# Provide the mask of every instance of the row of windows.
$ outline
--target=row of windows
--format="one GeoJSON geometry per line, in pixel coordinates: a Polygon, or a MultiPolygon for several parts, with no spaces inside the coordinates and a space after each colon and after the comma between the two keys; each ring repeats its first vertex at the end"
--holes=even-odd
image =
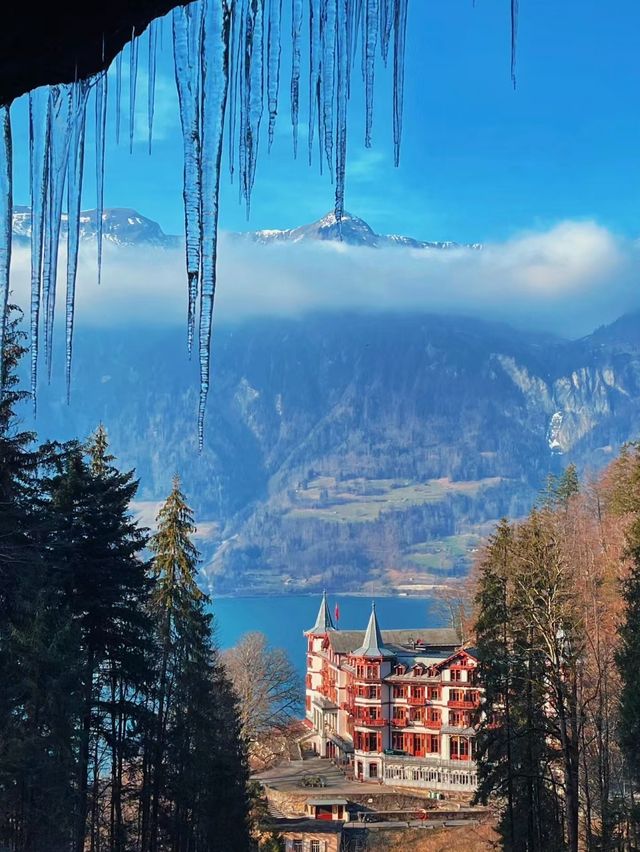
{"type": "Polygon", "coordinates": [[[295,840],[287,839],[285,847],[286,852],[326,852],[328,845],[326,841],[316,839],[308,840],[295,840]]]}
{"type": "Polygon", "coordinates": [[[476,774],[466,773],[440,771],[436,769],[423,767],[411,767],[387,766],[385,769],[385,779],[392,781],[402,780],[429,783],[443,783],[455,786],[475,786],[477,782],[477,778],[476,774]]]}

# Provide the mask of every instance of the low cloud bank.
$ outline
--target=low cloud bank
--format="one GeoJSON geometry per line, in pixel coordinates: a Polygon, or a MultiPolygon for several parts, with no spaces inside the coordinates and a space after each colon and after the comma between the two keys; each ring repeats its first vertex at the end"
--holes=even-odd
{"type": "MultiPolygon", "coordinates": [[[[565,221],[548,230],[521,234],[503,243],[486,245],[481,251],[466,249],[449,250],[371,249],[336,243],[320,243],[258,245],[222,234],[219,249],[219,273],[216,300],[217,322],[263,316],[296,316],[319,310],[417,311],[462,314],[510,322],[519,326],[577,337],[640,306],[640,244],[622,240],[594,222],[565,221]]],[[[183,251],[138,247],[117,247],[106,244],[103,263],[103,284],[97,287],[93,245],[84,245],[80,257],[76,319],[79,324],[109,326],[131,323],[141,326],[172,325],[186,321],[186,288],[183,251]]],[[[28,306],[29,249],[19,246],[14,249],[12,285],[16,302],[28,306]]],[[[58,287],[64,289],[65,271],[61,264],[58,287]]],[[[59,292],[59,310],[63,310],[63,292],[59,292]]]]}

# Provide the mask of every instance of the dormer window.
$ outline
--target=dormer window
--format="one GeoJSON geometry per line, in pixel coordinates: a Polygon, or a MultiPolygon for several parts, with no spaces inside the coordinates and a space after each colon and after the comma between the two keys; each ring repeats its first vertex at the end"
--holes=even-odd
{"type": "Polygon", "coordinates": [[[406,671],[406,667],[401,664],[399,664],[395,666],[394,673],[397,675],[404,675],[406,671]]]}

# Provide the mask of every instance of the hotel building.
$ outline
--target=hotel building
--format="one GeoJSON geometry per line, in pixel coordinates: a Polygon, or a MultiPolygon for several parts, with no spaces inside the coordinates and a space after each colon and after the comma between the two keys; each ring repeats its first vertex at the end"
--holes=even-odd
{"type": "Polygon", "coordinates": [[[418,629],[380,630],[374,604],[366,631],[342,630],[335,628],[324,594],[315,624],[307,632],[306,723],[310,730],[305,739],[317,753],[352,766],[355,778],[361,781],[450,792],[471,793],[477,786],[474,721],[479,707],[482,690],[477,677],[478,661],[472,649],[462,647],[455,629],[418,629]]]}

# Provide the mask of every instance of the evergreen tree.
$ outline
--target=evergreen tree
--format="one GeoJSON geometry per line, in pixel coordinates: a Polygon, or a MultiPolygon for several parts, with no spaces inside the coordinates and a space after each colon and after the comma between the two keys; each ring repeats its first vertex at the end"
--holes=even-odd
{"type": "Polygon", "coordinates": [[[623,596],[625,605],[624,620],[620,630],[620,644],[617,656],[617,663],[622,679],[622,690],[620,700],[621,724],[621,744],[630,777],[636,790],[640,790],[640,688],[638,684],[638,674],[640,670],[640,447],[626,448],[627,475],[621,493],[617,494],[619,504],[628,512],[632,512],[632,520],[627,532],[628,554],[631,560],[631,569],[623,585],[623,596]]]}
{"type": "Polygon", "coordinates": [[[74,726],[77,719],[77,637],[64,604],[50,580],[42,546],[42,516],[39,505],[39,465],[56,450],[34,448],[34,435],[20,430],[17,408],[29,395],[19,388],[16,370],[24,350],[24,334],[19,328],[21,314],[13,308],[6,325],[0,375],[0,788],[0,844],[17,851],[44,852],[65,848],[69,841],[72,829],[74,761],[74,726]]]}
{"type": "Polygon", "coordinates": [[[119,776],[124,718],[135,714],[135,707],[128,699],[129,691],[145,680],[147,669],[144,658],[149,645],[149,624],[145,606],[148,588],[145,565],[138,556],[146,542],[145,536],[130,515],[129,505],[138,487],[133,472],[122,473],[110,464],[105,445],[88,444],[89,461],[80,444],[71,442],[54,464],[52,474],[43,481],[49,520],[48,556],[56,583],[80,632],[81,684],[82,705],[79,732],[75,850],[81,852],[84,848],[88,806],[90,759],[94,743],[107,735],[103,727],[110,723],[112,794],[111,840],[113,849],[120,849],[124,841],[119,776]]]}
{"type": "Polygon", "coordinates": [[[235,699],[211,638],[211,617],[206,610],[208,599],[197,586],[197,566],[199,555],[191,539],[195,530],[192,513],[175,477],[172,490],[158,516],[158,530],[151,540],[155,581],[152,604],[157,620],[159,656],[159,674],[156,705],[157,717],[153,759],[151,763],[152,787],[149,822],[149,848],[155,851],[161,844],[160,837],[169,837],[176,852],[240,852],[249,848],[246,756],[235,699]]]}
{"type": "Polygon", "coordinates": [[[485,688],[483,716],[478,735],[477,754],[479,769],[478,800],[485,802],[492,796],[506,803],[498,825],[504,849],[531,852],[564,849],[561,804],[554,785],[554,776],[550,768],[554,760],[553,749],[549,737],[547,710],[549,695],[547,688],[548,662],[536,632],[536,619],[530,609],[527,589],[536,587],[543,537],[538,515],[534,512],[528,522],[514,529],[505,520],[500,523],[490,541],[481,563],[476,602],[477,609],[476,632],[481,678],[485,688]]]}

